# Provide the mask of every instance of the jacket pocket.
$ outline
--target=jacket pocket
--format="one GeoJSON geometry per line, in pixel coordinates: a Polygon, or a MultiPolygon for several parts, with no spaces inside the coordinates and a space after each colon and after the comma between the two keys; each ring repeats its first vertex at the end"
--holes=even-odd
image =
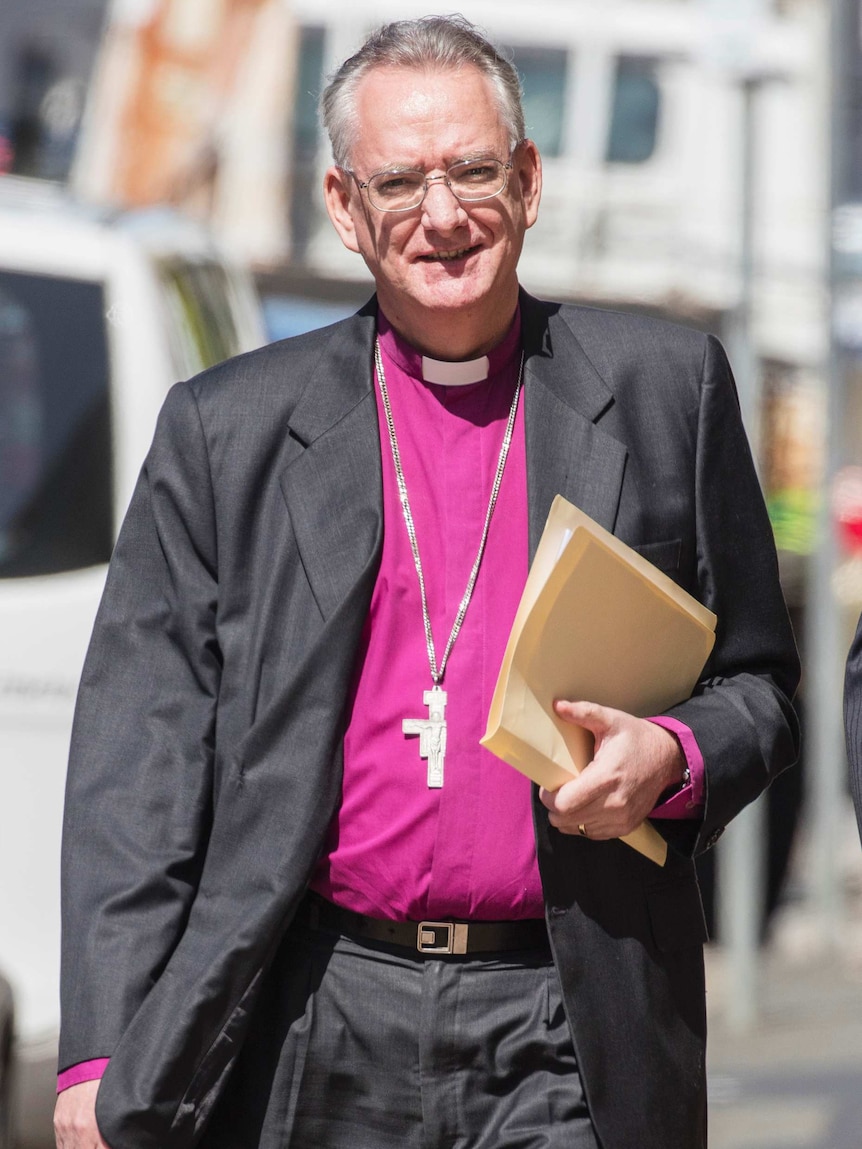
{"type": "Polygon", "coordinates": [[[682,541],[678,538],[664,541],[647,542],[635,545],[631,548],[645,558],[656,567],[664,572],[672,575],[679,570],[682,541]]]}

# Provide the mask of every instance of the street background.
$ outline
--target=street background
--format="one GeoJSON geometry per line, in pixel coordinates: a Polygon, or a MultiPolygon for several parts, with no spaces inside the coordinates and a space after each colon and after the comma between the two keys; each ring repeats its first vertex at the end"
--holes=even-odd
{"type": "MultiPolygon", "coordinates": [[[[728,347],[778,546],[782,581],[804,660],[798,705],[804,733],[803,761],[734,824],[700,870],[711,936],[707,953],[712,1149],[862,1149],[862,852],[848,794],[841,714],[843,663],[862,604],[862,0],[465,0],[456,6],[508,50],[523,80],[528,129],[545,158],[545,188],[539,225],[528,235],[521,269],[524,285],[538,295],[655,314],[717,333],[728,347]]],[[[16,1149],[50,1145],[49,1116],[56,1055],[57,875],[62,783],[74,688],[108,553],[162,395],[173,380],[263,339],[281,338],[350,314],[371,292],[365,268],[344,250],[323,215],[319,189],[329,156],[315,117],[323,79],[374,24],[441,7],[415,0],[2,0],[0,21],[0,967],[14,993],[17,1070],[11,1088],[0,1016],[0,1149],[4,1111],[14,1105],[16,1149]],[[59,647],[64,659],[48,665],[46,650],[59,647]]]]}
{"type": "MultiPolygon", "coordinates": [[[[848,816],[841,835],[842,884],[847,914],[839,943],[831,947],[824,944],[821,926],[803,897],[804,874],[790,877],[783,904],[774,917],[769,942],[761,950],[756,1017],[741,1031],[728,1022],[733,983],[728,974],[728,953],[721,945],[707,947],[708,1057],[710,1144],[714,1149],[858,1149],[862,1144],[862,860],[855,824],[848,816]]],[[[808,863],[799,850],[800,870],[808,863]]]]}

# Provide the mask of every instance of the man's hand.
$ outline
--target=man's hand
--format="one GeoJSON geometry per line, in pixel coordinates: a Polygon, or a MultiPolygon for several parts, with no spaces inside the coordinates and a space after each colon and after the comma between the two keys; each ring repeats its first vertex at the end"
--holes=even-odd
{"type": "Polygon", "coordinates": [[[99,1133],[95,1115],[95,1104],[100,1082],[99,1080],[91,1080],[71,1087],[58,1094],[54,1116],[54,1126],[57,1149],[110,1149],[99,1133]]]}
{"type": "Polygon", "coordinates": [[[594,757],[580,775],[553,792],[542,789],[539,796],[549,812],[549,823],[563,833],[576,834],[583,828],[589,838],[606,839],[621,837],[635,830],[654,808],[665,789],[682,781],[686,763],[679,742],[671,732],[645,719],[636,718],[622,711],[587,702],[557,701],[554,708],[560,717],[591,732],[595,739],[594,757]]]}

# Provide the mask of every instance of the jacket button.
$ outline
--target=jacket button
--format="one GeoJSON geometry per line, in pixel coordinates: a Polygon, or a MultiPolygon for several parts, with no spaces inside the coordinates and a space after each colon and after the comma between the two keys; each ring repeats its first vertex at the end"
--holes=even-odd
{"type": "Polygon", "coordinates": [[[714,847],[724,833],[725,827],[719,827],[710,835],[706,843],[706,849],[710,849],[714,847]]]}

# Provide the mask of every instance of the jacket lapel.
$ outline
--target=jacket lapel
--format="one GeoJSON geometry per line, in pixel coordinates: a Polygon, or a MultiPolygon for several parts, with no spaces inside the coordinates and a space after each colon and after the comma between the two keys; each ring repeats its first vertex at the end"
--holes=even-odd
{"type": "Polygon", "coordinates": [[[603,415],[613,405],[613,394],[597,372],[554,305],[544,305],[522,292],[521,301],[525,356],[525,410],[530,540],[530,558],[535,553],[553,498],[559,493],[609,530],[614,530],[627,454],[625,446],[597,426],[603,415]]]}
{"type": "Polygon", "coordinates": [[[292,460],[280,475],[280,483],[307,578],[324,619],[329,618],[376,565],[382,541],[382,480],[377,412],[372,383],[372,364],[377,308],[372,302],[351,320],[333,331],[326,355],[322,357],[290,418],[292,460]]]}

